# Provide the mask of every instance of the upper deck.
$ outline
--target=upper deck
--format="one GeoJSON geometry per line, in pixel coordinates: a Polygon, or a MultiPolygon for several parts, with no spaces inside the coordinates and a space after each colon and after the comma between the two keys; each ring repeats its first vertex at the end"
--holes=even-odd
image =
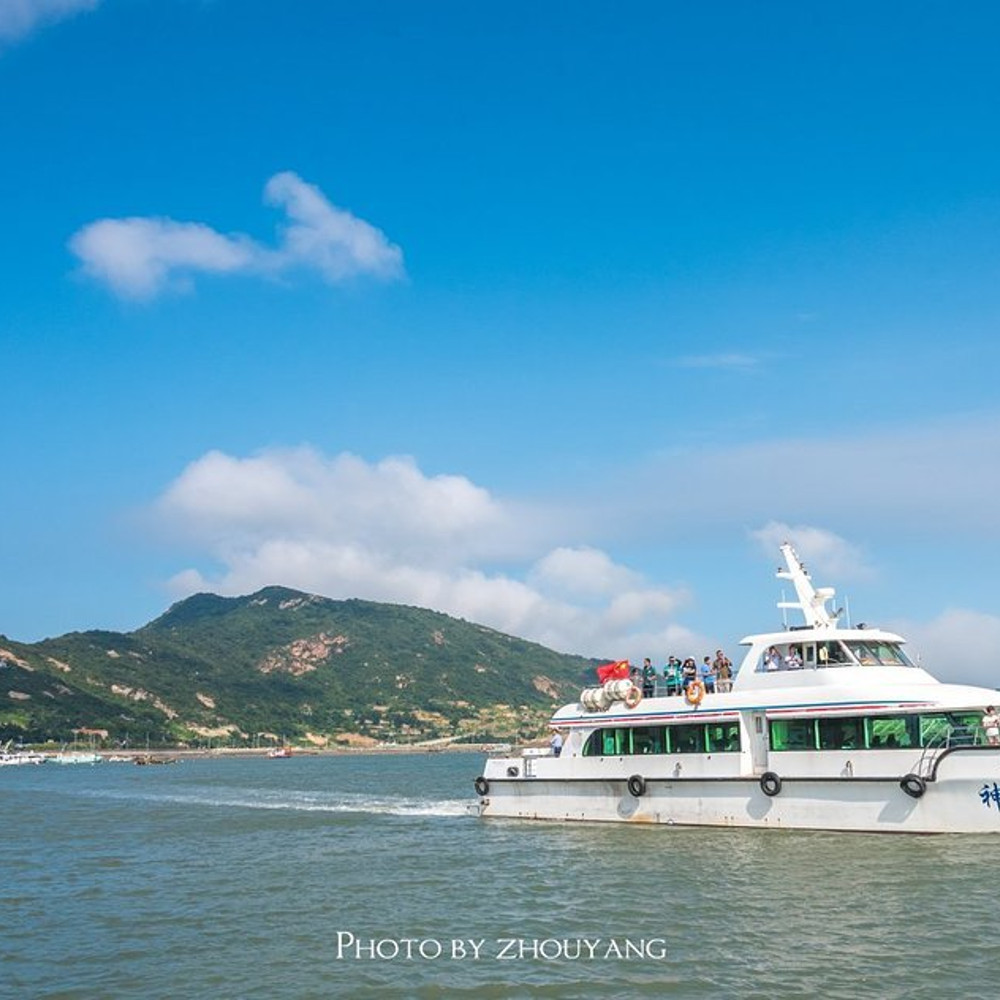
{"type": "Polygon", "coordinates": [[[798,601],[781,603],[779,607],[800,609],[807,624],[744,637],[740,644],[748,648],[742,662],[734,669],[731,691],[705,692],[703,697],[689,699],[681,688],[658,677],[652,695],[631,708],[616,700],[600,711],[587,710],[580,704],[565,705],[551,719],[554,727],[618,724],[645,726],[652,722],[734,717],[738,713],[754,711],[862,713],[876,708],[902,712],[922,707],[965,708],[987,705],[997,694],[980,687],[942,683],[907,657],[902,636],[879,628],[839,627],[840,613],[826,608],[835,593],[832,588],[815,589],[795,550],[788,544],[781,546],[788,569],[778,571],[778,577],[794,582],[798,601]]]}

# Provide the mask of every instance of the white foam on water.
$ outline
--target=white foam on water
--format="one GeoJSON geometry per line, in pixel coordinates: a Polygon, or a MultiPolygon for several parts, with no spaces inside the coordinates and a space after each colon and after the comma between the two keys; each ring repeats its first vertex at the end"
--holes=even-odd
{"type": "Polygon", "coordinates": [[[143,792],[139,793],[101,789],[88,792],[93,797],[147,802],[216,807],[342,814],[348,813],[405,816],[430,816],[451,817],[468,815],[468,801],[419,799],[400,796],[377,796],[353,793],[326,793],[241,789],[222,794],[218,789],[192,789],[187,791],[166,793],[143,792]]]}

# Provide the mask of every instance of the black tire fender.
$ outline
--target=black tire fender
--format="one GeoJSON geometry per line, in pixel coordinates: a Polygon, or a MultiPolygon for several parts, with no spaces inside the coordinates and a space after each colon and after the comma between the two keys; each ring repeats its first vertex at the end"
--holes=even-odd
{"type": "Polygon", "coordinates": [[[921,798],[926,793],[926,782],[923,778],[916,774],[911,772],[904,776],[899,783],[901,789],[909,796],[915,799],[921,798]]]}
{"type": "Polygon", "coordinates": [[[478,795],[485,796],[489,793],[489,783],[484,776],[480,776],[475,779],[474,784],[475,789],[478,795]]]}
{"type": "Polygon", "coordinates": [[[627,787],[630,794],[636,798],[642,797],[645,793],[646,789],[646,783],[644,778],[638,774],[634,774],[627,779],[627,787]]]}
{"type": "Polygon", "coordinates": [[[778,774],[772,771],[768,771],[761,775],[759,782],[761,789],[766,796],[771,797],[777,796],[782,791],[782,780],[778,774]]]}

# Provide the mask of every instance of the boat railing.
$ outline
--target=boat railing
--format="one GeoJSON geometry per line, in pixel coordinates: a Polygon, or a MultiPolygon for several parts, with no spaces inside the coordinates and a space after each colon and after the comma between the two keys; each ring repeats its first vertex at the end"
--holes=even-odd
{"type": "Polygon", "coordinates": [[[929,741],[925,746],[915,772],[922,778],[926,780],[933,779],[937,761],[945,751],[958,747],[976,746],[979,742],[979,732],[975,727],[965,726],[952,726],[940,736],[929,741]]]}
{"type": "Polygon", "coordinates": [[[948,747],[963,746],[974,746],[980,743],[981,730],[975,726],[955,726],[950,728],[946,738],[948,747]]]}
{"type": "MultiPolygon", "coordinates": [[[[658,676],[653,684],[651,693],[649,693],[648,687],[640,681],[636,682],[646,697],[682,697],[685,692],[687,682],[679,680],[668,681],[658,676]]],[[[714,679],[707,689],[707,693],[724,693],[731,692],[733,679],[714,679]]],[[[699,676],[698,680],[705,684],[704,679],[699,676]]]]}

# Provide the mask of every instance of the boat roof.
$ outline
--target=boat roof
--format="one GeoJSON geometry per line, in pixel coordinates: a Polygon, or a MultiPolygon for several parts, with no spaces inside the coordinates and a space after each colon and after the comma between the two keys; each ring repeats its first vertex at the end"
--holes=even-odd
{"type": "Polygon", "coordinates": [[[875,627],[861,626],[850,628],[842,628],[834,626],[816,627],[803,626],[799,627],[793,627],[774,632],[751,634],[738,641],[740,645],[749,646],[757,644],[774,645],[796,642],[824,642],[840,640],[853,640],[857,641],[905,643],[905,639],[898,634],[875,627]]]}

